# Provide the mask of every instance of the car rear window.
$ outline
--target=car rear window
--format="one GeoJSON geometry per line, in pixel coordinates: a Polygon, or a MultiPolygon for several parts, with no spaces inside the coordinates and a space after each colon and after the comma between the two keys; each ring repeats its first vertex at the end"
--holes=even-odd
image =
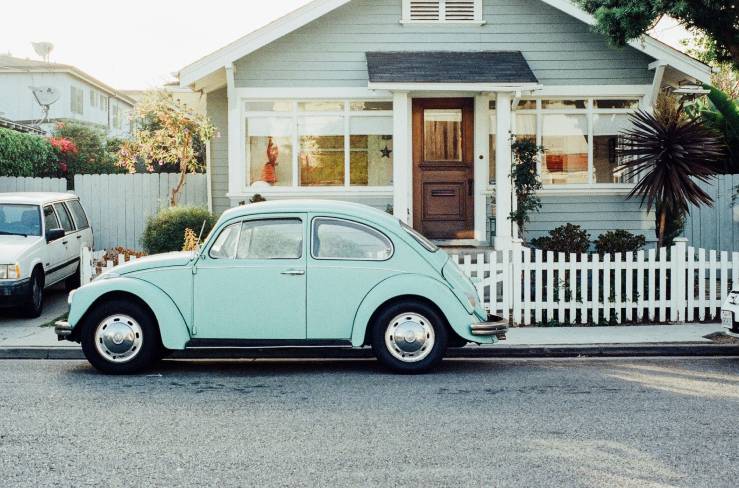
{"type": "Polygon", "coordinates": [[[81,204],[79,200],[71,200],[66,203],[73,216],[77,229],[85,229],[89,227],[89,223],[85,213],[81,204]]]}

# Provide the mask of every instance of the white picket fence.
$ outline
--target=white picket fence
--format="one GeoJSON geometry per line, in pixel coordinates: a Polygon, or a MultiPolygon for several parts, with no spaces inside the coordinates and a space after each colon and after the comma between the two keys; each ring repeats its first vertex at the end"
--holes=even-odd
{"type": "Polygon", "coordinates": [[[25,177],[0,177],[0,193],[7,192],[67,192],[67,180],[62,178],[47,178],[25,177]]]}
{"type": "Polygon", "coordinates": [[[687,246],[687,239],[677,239],[673,247],[613,255],[548,253],[519,246],[511,250],[451,256],[475,284],[486,308],[492,313],[509,316],[516,325],[545,324],[617,324],[633,322],[701,321],[718,319],[721,305],[734,284],[739,284],[739,253],[708,251],[687,246]]]}
{"type": "MultiPolygon", "coordinates": [[[[474,282],[488,312],[509,317],[514,325],[611,324],[654,322],[688,322],[714,320],[719,317],[722,304],[734,284],[739,284],[739,253],[718,252],[688,247],[686,239],[678,239],[673,247],[615,255],[545,253],[520,246],[510,249],[451,256],[474,282]]],[[[84,249],[82,254],[83,284],[88,282],[96,275],[119,264],[111,260],[96,266],[106,252],[84,249]]]]}

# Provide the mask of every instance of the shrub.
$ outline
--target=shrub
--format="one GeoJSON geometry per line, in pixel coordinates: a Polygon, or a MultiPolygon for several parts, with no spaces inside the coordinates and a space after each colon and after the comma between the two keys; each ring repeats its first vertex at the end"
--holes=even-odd
{"type": "Polygon", "coordinates": [[[0,128],[0,176],[26,177],[37,176],[48,176],[56,171],[58,167],[58,161],[54,150],[49,140],[44,137],[19,132],[12,130],[0,128]]]}
{"type": "Polygon", "coordinates": [[[152,254],[176,251],[180,251],[183,247],[185,230],[189,228],[194,230],[196,234],[199,234],[204,221],[205,225],[203,236],[208,234],[217,220],[215,216],[206,209],[197,207],[173,207],[161,211],[155,216],[149,218],[142,239],[142,244],[147,253],[152,254]]]}
{"type": "Polygon", "coordinates": [[[590,245],[589,235],[581,226],[568,223],[568,224],[558,227],[550,231],[548,236],[537,238],[531,241],[532,246],[546,252],[547,251],[570,253],[587,253],[589,249],[590,245]]]}
{"type": "Polygon", "coordinates": [[[75,156],[66,161],[68,169],[67,176],[71,182],[75,174],[101,174],[122,173],[126,171],[116,165],[116,155],[110,149],[117,149],[118,141],[111,141],[110,146],[103,131],[77,122],[64,122],[57,124],[54,133],[55,137],[71,141],[77,149],[75,156]]]}
{"type": "Polygon", "coordinates": [[[625,230],[615,230],[606,232],[598,236],[594,243],[597,254],[616,253],[633,253],[643,248],[646,243],[646,238],[642,235],[637,235],[625,230]]]}

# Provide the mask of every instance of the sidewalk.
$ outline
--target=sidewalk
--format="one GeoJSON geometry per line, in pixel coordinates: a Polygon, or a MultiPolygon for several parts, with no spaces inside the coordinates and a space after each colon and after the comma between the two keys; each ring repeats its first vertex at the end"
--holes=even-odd
{"type": "MultiPolygon", "coordinates": [[[[709,324],[690,324],[639,326],[534,328],[513,328],[509,331],[507,340],[491,346],[470,346],[460,349],[449,350],[451,357],[557,357],[592,356],[695,355],[739,355],[739,345],[716,344],[704,336],[724,330],[719,323],[709,324]]],[[[83,357],[78,344],[57,341],[53,327],[41,327],[66,312],[66,305],[63,293],[50,295],[44,315],[38,319],[4,318],[0,320],[0,359],[75,359],[83,357]]],[[[294,348],[285,350],[261,349],[246,351],[221,351],[218,357],[322,357],[343,358],[370,357],[370,350],[360,350],[313,348],[294,348]]],[[[189,352],[177,353],[173,357],[194,358],[196,353],[189,352]]]]}

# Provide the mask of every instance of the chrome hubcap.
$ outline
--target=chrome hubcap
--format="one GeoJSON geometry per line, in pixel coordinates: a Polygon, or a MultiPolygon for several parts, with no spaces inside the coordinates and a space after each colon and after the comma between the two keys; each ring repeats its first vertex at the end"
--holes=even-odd
{"type": "Polygon", "coordinates": [[[435,341],[435,334],[434,329],[429,320],[420,314],[412,313],[406,313],[397,316],[389,323],[385,333],[385,342],[386,346],[392,355],[397,359],[404,362],[415,362],[420,361],[427,357],[433,348],[435,341]]]}
{"type": "Polygon", "coordinates": [[[109,361],[116,363],[123,363],[131,360],[138,355],[143,343],[143,332],[141,327],[136,320],[129,316],[125,315],[113,315],[106,318],[98,325],[95,335],[95,345],[100,355],[109,361]]]}

